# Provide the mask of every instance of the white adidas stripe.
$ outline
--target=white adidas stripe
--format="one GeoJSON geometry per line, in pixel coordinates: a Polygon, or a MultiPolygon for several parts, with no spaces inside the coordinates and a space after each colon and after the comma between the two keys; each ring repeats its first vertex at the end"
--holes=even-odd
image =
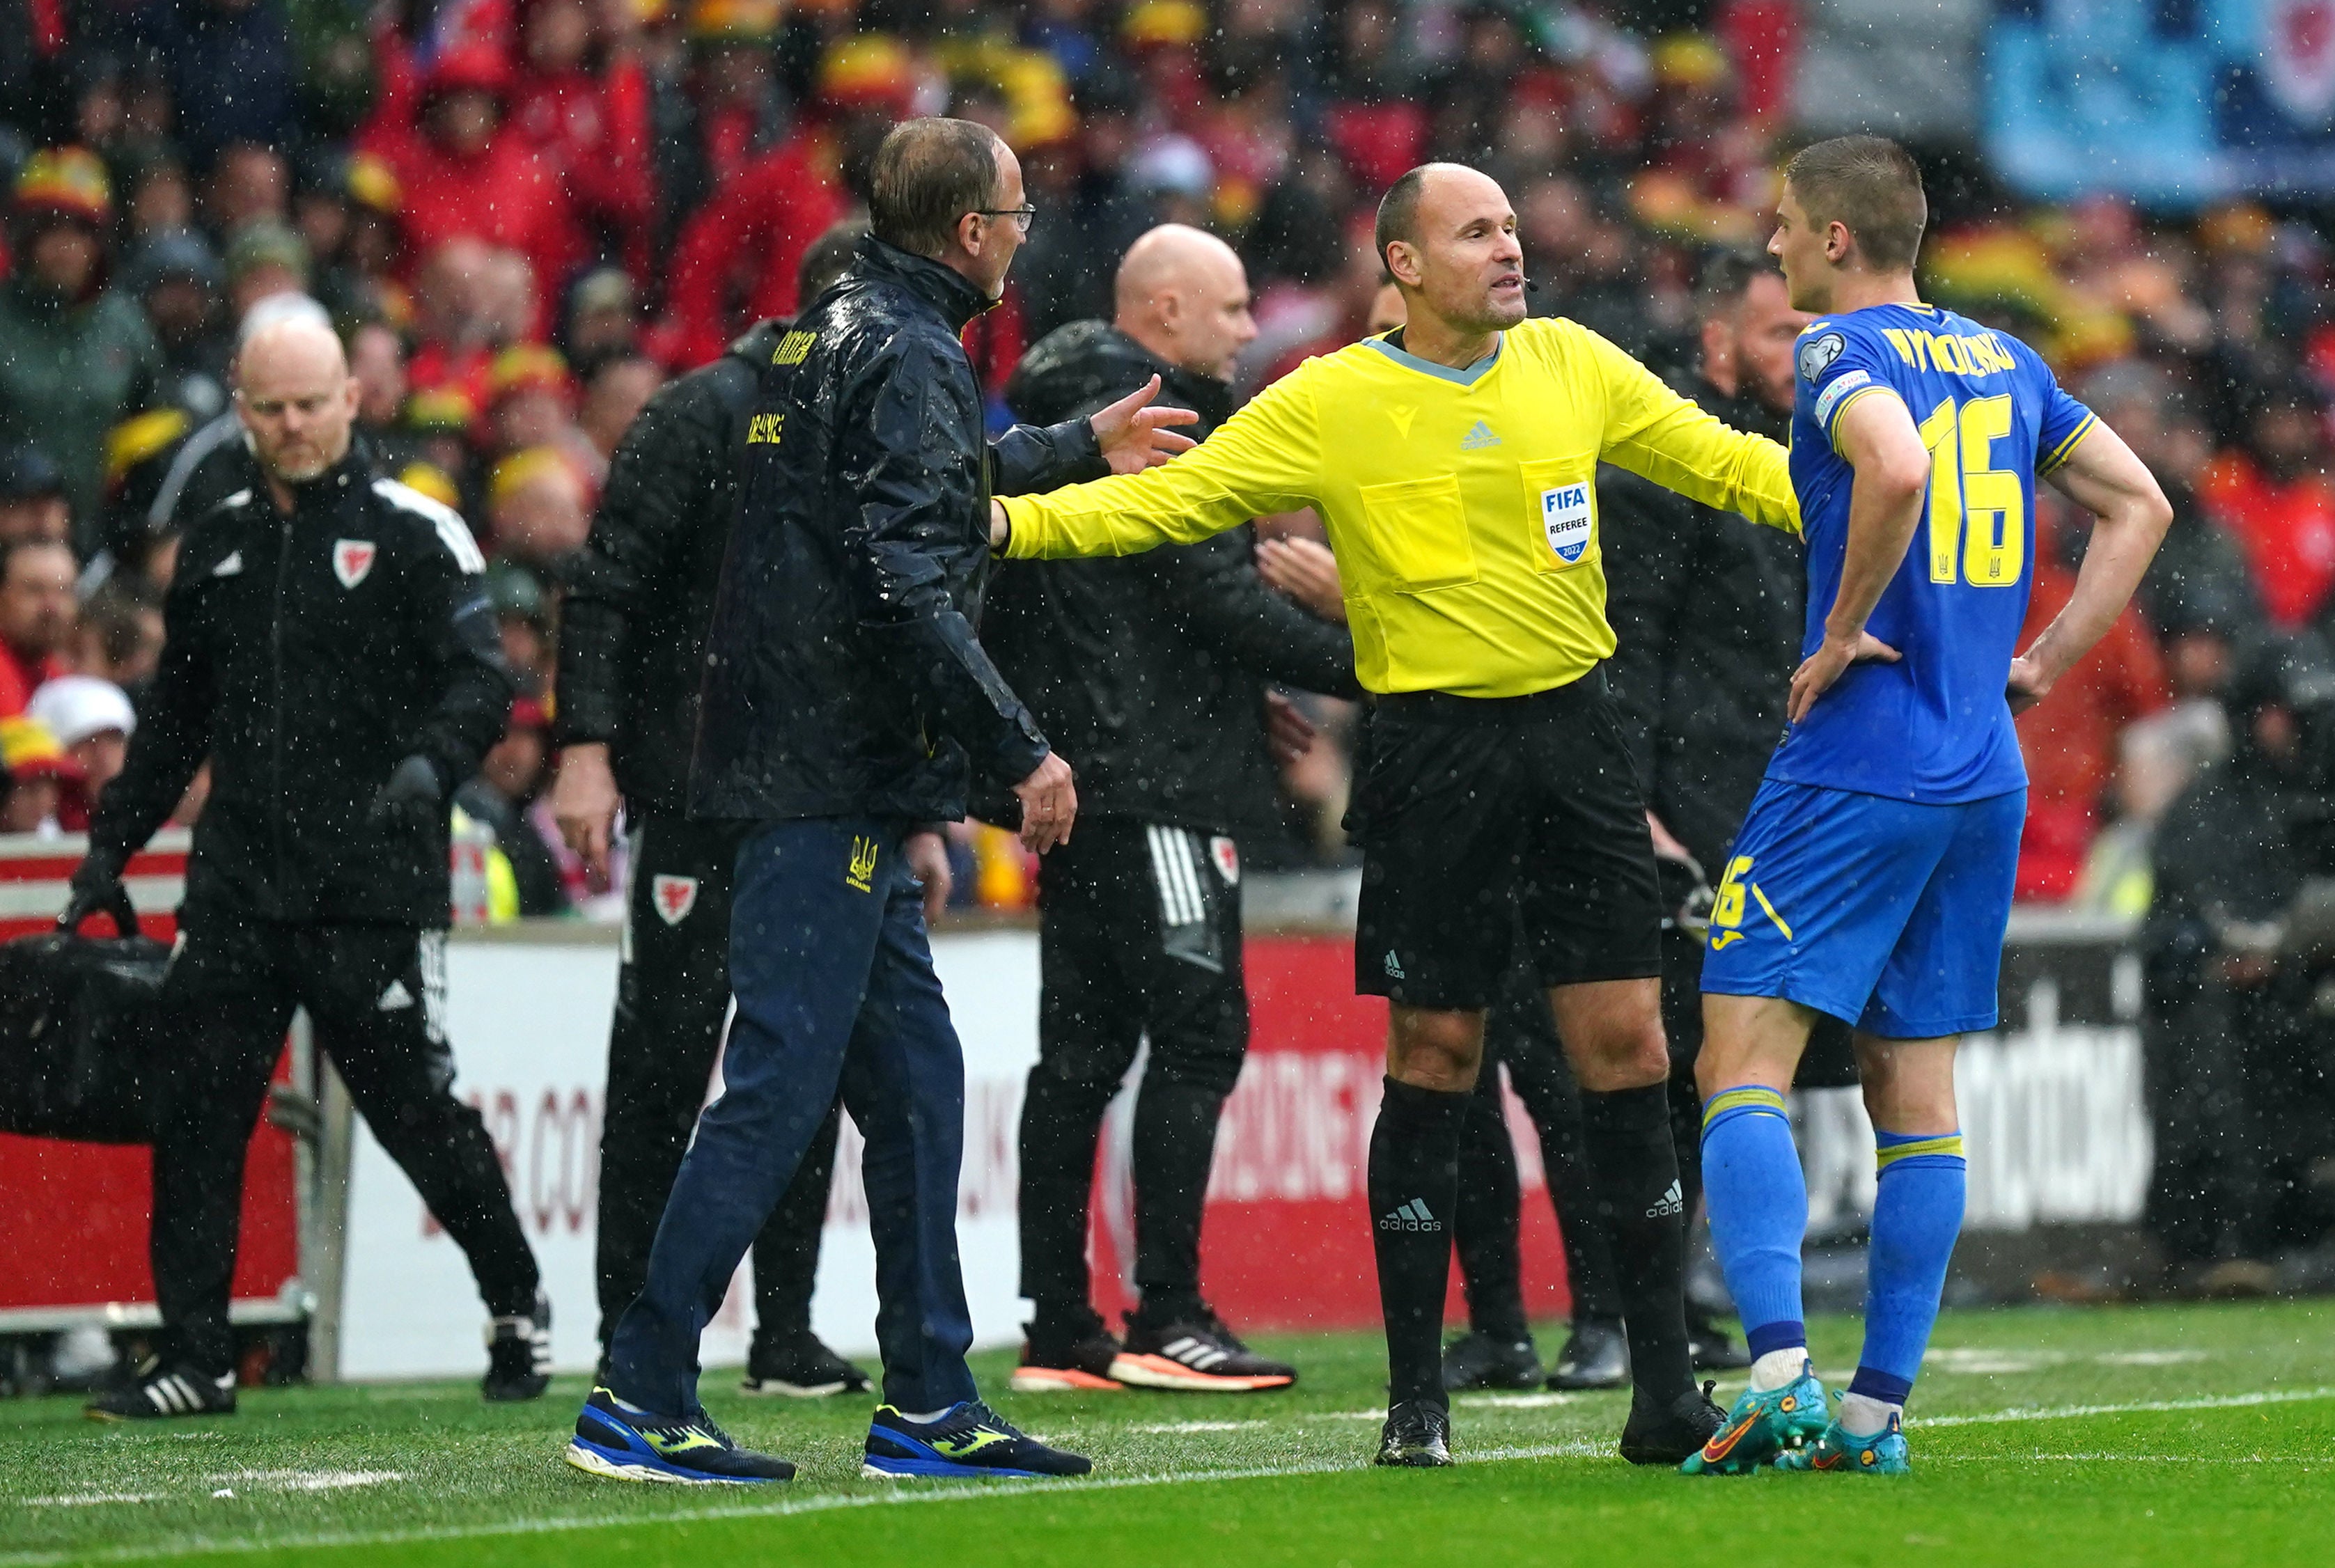
{"type": "Polygon", "coordinates": [[[1163,924],[1172,927],[1178,923],[1175,894],[1160,835],[1161,830],[1156,824],[1147,828],[1147,837],[1151,856],[1154,881],[1158,892],[1163,924]]]}

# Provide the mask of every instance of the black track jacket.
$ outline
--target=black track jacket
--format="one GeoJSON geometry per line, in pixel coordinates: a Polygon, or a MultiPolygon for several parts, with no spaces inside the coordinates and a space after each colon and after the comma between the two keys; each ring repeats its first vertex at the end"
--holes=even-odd
{"type": "Polygon", "coordinates": [[[738,460],[761,376],[786,327],[765,321],[737,340],[722,357],[661,387],[626,432],[615,455],[586,548],[576,557],[561,617],[555,724],[557,744],[607,743],[617,786],[632,807],[675,814],[686,810],[689,761],[697,725],[709,623],[737,499],[738,460]]]}
{"type": "Polygon", "coordinates": [[[409,828],[377,828],[367,821],[372,799],[405,756],[429,755],[449,788],[469,778],[506,727],[513,694],[475,543],[459,514],[377,473],[361,447],[317,480],[296,488],[294,514],[280,515],[263,486],[237,491],[195,520],[183,538],[165,608],[166,644],[122,772],[104,789],[91,830],[92,853],[126,858],[166,820],[207,756],[213,767],[209,797],[195,831],[186,905],[278,921],[443,926],[449,918],[448,815],[441,811],[409,828]]]}
{"type": "MultiPolygon", "coordinates": [[[[1265,585],[1255,567],[1254,529],[1245,525],[1200,542],[1124,557],[1012,562],[998,573],[983,632],[999,666],[1077,770],[1080,815],[1131,817],[1230,834],[1269,827],[1277,820],[1276,773],[1264,740],[1265,682],[1356,698],[1352,641],[1343,627],[1318,619],[1265,585]]],[[[1052,333],[1025,354],[1005,391],[1016,416],[1037,421],[1084,417],[1161,375],[1160,404],[1195,410],[1202,419],[1184,432],[1203,439],[1235,411],[1226,384],[1168,364],[1106,322],[1076,323],[1052,333]]],[[[1012,818],[1011,796],[983,805],[1012,818]]]]}
{"type": "MultiPolygon", "coordinates": [[[[1700,504],[1608,465],[1598,475],[1609,618],[1619,644],[1606,668],[1650,808],[1695,856],[1713,884],[1725,871],[1720,857],[1739,828],[1785,729],[1789,680],[1799,661],[1805,597],[1805,550],[1798,538],[1700,504]]],[[[1678,377],[1672,387],[1735,429],[1786,440],[1789,421],[1750,397],[1726,397],[1698,378],[1678,377]]]]}

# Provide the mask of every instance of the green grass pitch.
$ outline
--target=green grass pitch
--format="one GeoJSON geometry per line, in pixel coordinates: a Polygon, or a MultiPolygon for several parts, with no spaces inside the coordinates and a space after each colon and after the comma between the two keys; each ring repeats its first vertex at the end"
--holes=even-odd
{"type": "MultiPolygon", "coordinates": [[[[1459,1466],[1442,1472],[1386,1472],[1366,1466],[1382,1402],[1382,1354],[1373,1336],[1274,1337],[1264,1346],[1301,1364],[1305,1379],[1287,1395],[1200,1397],[1138,1393],[1017,1397],[1003,1391],[1010,1357],[984,1354],[976,1369],[1008,1418],[1098,1459],[1091,1481],[1045,1486],[864,1482],[857,1476],[867,1402],[748,1399],[722,1371],[706,1376],[708,1404],[741,1440],[795,1457],[803,1472],[791,1486],[754,1489],[628,1486],[584,1477],[557,1459],[582,1383],[565,1379],[538,1405],[486,1408],[468,1386],[441,1384],[256,1391],[236,1418],[131,1428],[92,1425],[67,1399],[0,1403],[0,1565],[230,1554],[238,1561],[396,1565],[844,1563],[1314,1565],[1666,1564],[1802,1559],[1847,1563],[2264,1565],[2335,1563],[2335,1304],[1949,1312],[1941,1321],[1915,1405],[1914,1476],[1896,1483],[1822,1476],[1693,1480],[1626,1466],[1610,1454],[1624,1396],[1464,1395],[1454,1408],[1459,1466]]],[[[1837,1388],[1855,1351],[1855,1323],[1837,1319],[1812,1324],[1819,1368],[1837,1388]]]]}

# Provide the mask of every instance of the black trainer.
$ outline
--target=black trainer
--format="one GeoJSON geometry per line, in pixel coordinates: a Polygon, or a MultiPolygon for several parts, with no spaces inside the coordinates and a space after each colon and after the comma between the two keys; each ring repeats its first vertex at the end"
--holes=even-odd
{"type": "Polygon", "coordinates": [[[1545,1383],[1550,1389],[1571,1391],[1620,1389],[1630,1385],[1631,1367],[1627,1339],[1621,1324],[1615,1321],[1578,1318],[1545,1383]]]}
{"type": "Polygon", "coordinates": [[[1699,1390],[1690,1389],[1665,1407],[1655,1406],[1641,1396],[1635,1397],[1618,1447],[1622,1457],[1634,1465],[1678,1466],[1698,1452],[1726,1422],[1727,1413],[1710,1398],[1715,1384],[1706,1381],[1699,1390]]]}
{"type": "Polygon", "coordinates": [[[1109,1375],[1119,1382],[1158,1389],[1208,1392],[1256,1392],[1288,1388],[1297,1380],[1295,1368],[1254,1354],[1206,1303],[1197,1303],[1157,1326],[1142,1321],[1140,1312],[1128,1314],[1125,1349],[1112,1362],[1109,1375]]]}
{"type": "Polygon", "coordinates": [[[1449,1415],[1446,1406],[1424,1400],[1410,1400],[1395,1404],[1389,1411],[1373,1463],[1378,1466],[1407,1467],[1441,1467],[1454,1463],[1449,1448],[1449,1415]]]}
{"type": "Polygon", "coordinates": [[[115,1421],[153,1419],[234,1414],[237,1408],[236,1381],[233,1372],[215,1377],[181,1362],[165,1368],[156,1357],[143,1362],[131,1379],[90,1401],[83,1409],[91,1419],[115,1421]]]}
{"type": "Polygon", "coordinates": [[[1690,1308],[1687,1320],[1689,1342],[1692,1369],[1699,1372],[1741,1370],[1748,1368],[1752,1360],[1747,1350],[1735,1345],[1729,1335],[1710,1320],[1690,1308]]]}
{"type": "Polygon", "coordinates": [[[1019,1365],[1011,1377],[1010,1387],[1016,1392],[1121,1391],[1125,1386],[1113,1377],[1113,1368],[1125,1348],[1110,1334],[1103,1319],[1088,1307],[1062,1317],[1043,1312],[1025,1326],[1025,1339],[1019,1365]]]}
{"type": "Polygon", "coordinates": [[[490,1364],[481,1381],[481,1395],[488,1402],[522,1402],[541,1397],[549,1383],[551,1306],[547,1293],[539,1290],[531,1313],[491,1319],[485,1334],[490,1364]]]}
{"type": "Polygon", "coordinates": [[[1482,1332],[1471,1332],[1453,1341],[1444,1351],[1441,1368],[1441,1383],[1446,1391],[1536,1389],[1541,1388],[1547,1374],[1529,1337],[1511,1344],[1482,1332]]]}
{"type": "Polygon", "coordinates": [[[749,1360],[740,1388],[751,1395],[822,1398],[846,1392],[864,1392],[871,1387],[867,1373],[829,1348],[807,1328],[766,1338],[758,1332],[751,1347],[749,1360]]]}

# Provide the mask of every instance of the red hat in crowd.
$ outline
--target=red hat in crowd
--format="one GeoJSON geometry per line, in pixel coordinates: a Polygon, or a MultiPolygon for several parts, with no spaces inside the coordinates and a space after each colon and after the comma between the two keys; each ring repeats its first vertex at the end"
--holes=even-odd
{"type": "Polygon", "coordinates": [[[487,92],[507,105],[515,82],[515,74],[507,53],[497,44],[475,40],[460,44],[441,53],[429,68],[423,82],[422,96],[426,100],[462,91],[487,92]]]}

